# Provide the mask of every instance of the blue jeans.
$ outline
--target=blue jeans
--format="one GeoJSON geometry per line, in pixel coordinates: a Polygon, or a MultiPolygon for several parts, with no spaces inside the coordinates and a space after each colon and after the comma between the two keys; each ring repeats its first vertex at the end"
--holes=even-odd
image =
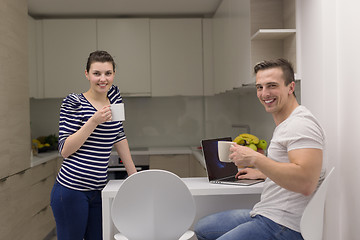
{"type": "Polygon", "coordinates": [[[303,240],[303,239],[300,233],[278,224],[267,218],[260,215],[253,217],[250,216],[250,210],[231,210],[229,211],[221,212],[210,215],[199,220],[199,221],[195,226],[195,232],[199,240],[276,240],[303,240]]]}
{"type": "Polygon", "coordinates": [[[67,188],[56,182],[53,187],[51,194],[51,205],[56,222],[57,236],[58,240],[102,240],[102,212],[101,191],[78,191],[67,188]]]}

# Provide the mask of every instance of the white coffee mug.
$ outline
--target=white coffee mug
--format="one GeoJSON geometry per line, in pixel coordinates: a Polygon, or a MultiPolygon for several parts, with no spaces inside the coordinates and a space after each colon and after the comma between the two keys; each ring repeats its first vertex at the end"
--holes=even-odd
{"type": "Polygon", "coordinates": [[[112,120],[110,121],[123,121],[125,120],[125,116],[124,103],[120,103],[116,104],[111,104],[110,108],[112,113],[112,120]]]}
{"type": "Polygon", "coordinates": [[[230,152],[230,148],[233,143],[234,142],[226,141],[218,141],[218,152],[219,160],[222,162],[231,162],[230,157],[229,159],[230,152]]]}

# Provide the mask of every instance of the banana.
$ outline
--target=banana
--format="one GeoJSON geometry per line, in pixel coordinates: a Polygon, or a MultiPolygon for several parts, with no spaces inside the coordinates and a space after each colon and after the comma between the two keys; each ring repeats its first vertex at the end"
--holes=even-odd
{"type": "MultiPolygon", "coordinates": [[[[259,143],[259,138],[251,134],[245,133],[241,134],[237,137],[238,138],[239,136],[239,139],[243,139],[247,142],[247,146],[249,144],[255,144],[255,145],[259,143]]],[[[236,141],[236,137],[235,139],[236,141]]]]}
{"type": "Polygon", "coordinates": [[[239,136],[238,136],[232,141],[238,144],[239,145],[243,145],[243,146],[247,144],[246,141],[246,140],[239,136]]]}
{"type": "Polygon", "coordinates": [[[259,140],[259,138],[251,134],[245,133],[239,135],[232,141],[240,145],[249,147],[254,150],[256,151],[259,149],[265,150],[267,147],[267,142],[264,140],[263,139],[259,140]]]}

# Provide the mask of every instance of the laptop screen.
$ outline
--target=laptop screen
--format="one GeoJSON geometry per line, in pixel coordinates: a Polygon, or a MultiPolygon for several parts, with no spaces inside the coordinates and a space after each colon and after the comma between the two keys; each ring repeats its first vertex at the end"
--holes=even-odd
{"type": "Polygon", "coordinates": [[[207,173],[208,175],[209,181],[217,180],[223,178],[235,175],[238,171],[237,166],[233,163],[228,163],[222,162],[219,160],[218,153],[218,141],[231,141],[231,137],[226,137],[222,138],[201,140],[203,153],[207,169],[207,173]]]}

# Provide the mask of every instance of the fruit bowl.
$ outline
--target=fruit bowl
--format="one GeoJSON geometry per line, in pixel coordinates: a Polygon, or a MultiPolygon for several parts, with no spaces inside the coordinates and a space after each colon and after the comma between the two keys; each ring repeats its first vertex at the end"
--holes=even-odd
{"type": "Polygon", "coordinates": [[[51,147],[44,146],[46,147],[43,147],[38,149],[38,153],[41,153],[46,152],[52,150],[54,150],[53,147],[49,146],[51,147]]]}

